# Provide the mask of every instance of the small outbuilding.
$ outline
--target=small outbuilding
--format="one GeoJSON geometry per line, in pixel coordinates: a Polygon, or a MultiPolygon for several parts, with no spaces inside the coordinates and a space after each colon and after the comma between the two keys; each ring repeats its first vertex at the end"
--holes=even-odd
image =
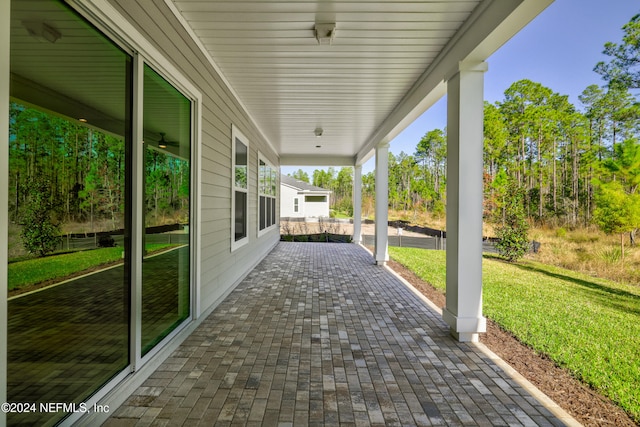
{"type": "Polygon", "coordinates": [[[302,218],[329,217],[330,190],[315,186],[286,175],[281,175],[280,186],[280,193],[281,201],[280,206],[281,214],[281,218],[302,218]]]}

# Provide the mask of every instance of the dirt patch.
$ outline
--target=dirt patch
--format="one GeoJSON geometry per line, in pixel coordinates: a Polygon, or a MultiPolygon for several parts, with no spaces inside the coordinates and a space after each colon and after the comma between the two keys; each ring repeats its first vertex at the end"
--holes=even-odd
{"type": "MultiPolygon", "coordinates": [[[[480,341],[500,357],[578,421],[586,426],[627,426],[631,427],[639,425],[634,422],[625,411],[575,378],[568,372],[543,355],[539,355],[487,318],[487,332],[481,335],[480,341]]],[[[440,308],[445,306],[445,298],[444,294],[419,278],[414,273],[395,261],[389,261],[389,266],[440,308]]]]}

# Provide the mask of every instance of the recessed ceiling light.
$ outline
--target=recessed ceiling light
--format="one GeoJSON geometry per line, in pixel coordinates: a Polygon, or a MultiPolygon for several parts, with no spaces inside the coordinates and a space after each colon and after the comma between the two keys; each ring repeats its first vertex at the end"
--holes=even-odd
{"type": "Polygon", "coordinates": [[[89,121],[85,118],[79,118],[78,120],[83,123],[87,123],[89,121]]]}

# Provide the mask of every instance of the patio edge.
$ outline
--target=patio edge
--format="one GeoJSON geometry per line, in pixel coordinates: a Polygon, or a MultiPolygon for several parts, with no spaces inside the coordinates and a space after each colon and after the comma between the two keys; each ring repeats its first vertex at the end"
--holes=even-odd
{"type": "MultiPolygon", "coordinates": [[[[583,425],[578,421],[534,385],[511,366],[492,351],[485,344],[479,343],[467,343],[474,346],[482,352],[517,383],[525,389],[555,416],[569,427],[579,427],[583,425]]],[[[383,266],[430,308],[442,316],[442,310],[388,265],[383,266]]],[[[360,245],[371,254],[371,251],[363,245],[360,245]]]]}

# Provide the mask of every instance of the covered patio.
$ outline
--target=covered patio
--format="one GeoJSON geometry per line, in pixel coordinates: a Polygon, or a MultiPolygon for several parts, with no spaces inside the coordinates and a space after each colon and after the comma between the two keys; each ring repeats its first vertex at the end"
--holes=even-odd
{"type": "MultiPolygon", "coordinates": [[[[74,336],[89,336],[84,346],[99,345],[108,332],[122,338],[107,348],[122,360],[104,375],[89,366],[69,370],[86,383],[68,394],[68,403],[114,408],[110,424],[235,424],[472,425],[559,424],[559,419],[497,367],[477,342],[487,326],[482,310],[482,267],[483,87],[488,58],[554,0],[293,1],[99,0],[11,0],[0,5],[0,136],[0,241],[19,240],[17,229],[31,223],[24,215],[28,188],[41,174],[58,187],[43,194],[68,202],[60,214],[67,226],[94,231],[94,210],[110,231],[123,229],[123,274],[110,284],[123,298],[97,298],[95,306],[82,309],[119,314],[119,325],[74,323],[74,336]],[[388,170],[389,144],[405,128],[446,94],[447,100],[447,299],[443,313],[428,307],[387,270],[388,170]],[[290,245],[279,243],[278,167],[282,166],[344,166],[354,168],[354,241],[361,243],[362,166],[375,157],[376,224],[373,255],[356,245],[290,245]],[[175,221],[185,233],[185,255],[171,263],[174,274],[158,274],[146,257],[148,228],[175,221]],[[145,282],[169,281],[173,305],[155,305],[145,282]],[[170,326],[146,340],[156,319],[166,319],[170,326]],[[95,199],[95,195],[120,195],[119,200],[95,199]]],[[[9,308],[9,244],[1,244],[0,255],[0,401],[10,401],[16,390],[34,402],[50,403],[53,396],[15,386],[7,372],[16,373],[11,347],[24,342],[11,326],[17,319],[9,308]]],[[[65,425],[96,425],[106,418],[105,412],[64,411],[44,415],[65,425]]],[[[65,296],[34,307],[23,331],[39,333],[65,296]]],[[[54,372],[45,350],[20,366],[48,382],[54,372]]],[[[20,425],[15,415],[0,413],[0,425],[20,425]]],[[[59,360],[70,360],[72,346],[66,345],[59,360]]],[[[64,334],[57,332],[51,341],[64,343],[64,334]]]]}
{"type": "Polygon", "coordinates": [[[126,401],[120,408],[111,410],[112,416],[104,426],[181,425],[238,425],[301,426],[305,425],[384,426],[402,425],[555,426],[577,423],[524,380],[505,371],[497,357],[480,344],[459,342],[453,339],[437,308],[419,296],[393,272],[374,263],[370,253],[360,246],[348,244],[284,243],[279,244],[126,401]]]}

